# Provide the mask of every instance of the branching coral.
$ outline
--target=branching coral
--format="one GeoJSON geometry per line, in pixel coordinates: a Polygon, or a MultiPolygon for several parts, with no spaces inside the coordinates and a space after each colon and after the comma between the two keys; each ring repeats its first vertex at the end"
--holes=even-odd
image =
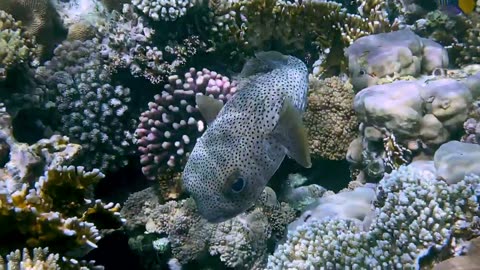
{"type": "Polygon", "coordinates": [[[59,42],[65,38],[67,32],[64,28],[55,8],[50,0],[2,0],[0,3],[0,9],[12,14],[15,19],[21,21],[29,33],[36,37],[36,39],[44,48],[43,52],[48,52],[59,42]]]}
{"type": "Polygon", "coordinates": [[[152,0],[132,0],[132,4],[141,11],[149,17],[156,21],[160,20],[169,21],[174,21],[181,17],[185,15],[189,8],[193,7],[198,0],[176,0],[172,1],[152,0]]]}
{"type": "Polygon", "coordinates": [[[140,123],[135,133],[138,140],[137,143],[141,158],[142,171],[147,177],[154,179],[161,176],[167,168],[181,169],[185,163],[189,153],[193,149],[196,139],[202,134],[206,127],[206,123],[196,107],[195,96],[199,94],[211,96],[224,102],[228,100],[236,91],[236,82],[232,82],[226,77],[213,71],[205,69],[198,71],[192,68],[181,78],[176,75],[170,77],[168,82],[161,94],[154,96],[154,102],[148,103],[149,109],[140,115],[140,123]]]}
{"type": "Polygon", "coordinates": [[[41,86],[50,89],[51,100],[55,109],[60,114],[61,124],[56,128],[73,141],[82,145],[83,157],[78,161],[89,168],[98,167],[104,170],[113,170],[126,164],[128,155],[133,153],[133,136],[130,132],[134,129],[136,122],[133,117],[130,106],[131,102],[130,89],[122,86],[113,84],[108,66],[103,60],[99,51],[99,45],[95,40],[66,42],[55,49],[55,56],[43,66],[38,67],[36,77],[41,86]]]}
{"type": "MultiPolygon", "coordinates": [[[[159,43],[154,43],[153,40],[162,39],[155,36],[156,31],[149,26],[145,18],[137,15],[132,9],[126,6],[122,13],[114,12],[106,25],[98,28],[102,36],[102,54],[109,59],[110,65],[114,68],[128,68],[133,76],[146,78],[155,84],[165,81],[171,75],[175,73],[186,64],[188,59],[206,48],[205,43],[200,40],[198,36],[193,35],[177,40],[170,40],[159,43]]],[[[159,36],[164,33],[158,33],[159,36]]]]}
{"type": "Polygon", "coordinates": [[[104,175],[97,169],[90,172],[85,171],[83,167],[64,166],[74,161],[80,151],[80,145],[70,144],[68,138],[57,135],[53,136],[49,139],[43,139],[32,145],[17,142],[12,133],[11,119],[2,104],[0,112],[0,143],[4,162],[0,170],[0,237],[5,240],[0,248],[3,254],[19,248],[49,247],[51,251],[60,253],[65,256],[80,257],[96,246],[96,242],[102,237],[99,230],[120,228],[124,221],[119,215],[119,204],[105,204],[98,200],[93,200],[93,187],[104,175]]]}
{"type": "Polygon", "coordinates": [[[35,39],[23,29],[21,23],[17,22],[13,17],[4,11],[0,10],[0,83],[6,79],[8,70],[20,64],[30,64],[34,66],[39,64],[38,59],[40,52],[35,42],[35,39]]]}
{"type": "Polygon", "coordinates": [[[65,257],[62,257],[58,254],[50,253],[48,248],[34,248],[31,253],[25,248],[21,251],[17,250],[10,253],[5,256],[5,261],[0,255],[0,270],[8,269],[12,270],[17,269],[33,269],[52,270],[65,269],[69,270],[80,269],[103,270],[103,266],[96,266],[94,261],[86,262],[88,261],[80,261],[73,259],[69,259],[65,257]]]}
{"type": "Polygon", "coordinates": [[[480,181],[479,177],[468,177],[463,181],[453,185],[435,179],[434,174],[428,171],[410,168],[404,166],[381,181],[379,186],[386,195],[377,204],[371,226],[365,232],[352,221],[333,217],[312,221],[289,232],[286,243],[279,246],[273,255],[269,257],[268,269],[276,269],[293,268],[300,269],[325,267],[329,269],[350,268],[354,269],[375,268],[410,268],[415,267],[415,261],[419,252],[433,245],[442,245],[451,234],[452,230],[462,223],[472,221],[474,216],[479,215],[479,208],[476,190],[479,186],[480,181]]]}
{"type": "Polygon", "coordinates": [[[308,100],[308,107],[304,117],[305,123],[308,129],[311,153],[313,158],[323,158],[335,160],[345,159],[349,143],[356,137],[358,122],[352,107],[353,103],[354,93],[352,86],[347,82],[343,82],[340,78],[334,77],[323,80],[310,76],[310,88],[308,100]]]}
{"type": "Polygon", "coordinates": [[[210,1],[211,17],[214,26],[210,29],[212,38],[218,50],[237,48],[229,54],[233,57],[259,50],[280,49],[286,53],[300,54],[308,58],[307,51],[313,51],[339,45],[334,42],[339,41],[344,48],[357,38],[373,33],[386,32],[396,29],[394,24],[390,24],[386,18],[383,1],[368,1],[369,5],[363,7],[361,15],[347,13],[341,4],[331,1],[287,1],[265,0],[256,0],[252,1],[210,1]]]}
{"type": "Polygon", "coordinates": [[[91,195],[87,193],[97,181],[104,177],[97,169],[91,172],[85,172],[82,167],[60,167],[48,170],[45,176],[39,178],[31,190],[28,184],[23,184],[22,188],[12,193],[3,191],[1,198],[2,204],[0,221],[3,229],[1,233],[3,239],[13,239],[1,248],[15,249],[22,245],[29,247],[48,246],[53,252],[61,252],[66,255],[76,257],[82,256],[92,249],[97,248],[95,244],[101,237],[94,223],[89,222],[92,211],[99,213],[106,211],[118,221],[111,225],[118,227],[122,225],[122,221],[118,214],[119,206],[105,205],[90,201],[91,195]]]}

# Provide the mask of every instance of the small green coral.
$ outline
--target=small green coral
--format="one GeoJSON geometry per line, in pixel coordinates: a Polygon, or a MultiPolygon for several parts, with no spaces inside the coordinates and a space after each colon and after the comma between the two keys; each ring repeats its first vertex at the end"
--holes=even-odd
{"type": "Polygon", "coordinates": [[[17,65],[24,63],[35,65],[39,64],[38,59],[40,52],[33,37],[24,31],[21,23],[16,21],[12,16],[4,11],[0,10],[0,81],[5,79],[7,75],[7,71],[17,65]]]}

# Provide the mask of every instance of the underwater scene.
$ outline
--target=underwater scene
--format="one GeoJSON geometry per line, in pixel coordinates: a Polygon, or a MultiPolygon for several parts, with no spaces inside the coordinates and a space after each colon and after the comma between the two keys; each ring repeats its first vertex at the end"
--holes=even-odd
{"type": "Polygon", "coordinates": [[[321,270],[391,270],[395,269],[480,270],[480,0],[16,0],[0,0],[0,270],[104,269],[109,270],[214,270],[218,269],[321,270]]]}

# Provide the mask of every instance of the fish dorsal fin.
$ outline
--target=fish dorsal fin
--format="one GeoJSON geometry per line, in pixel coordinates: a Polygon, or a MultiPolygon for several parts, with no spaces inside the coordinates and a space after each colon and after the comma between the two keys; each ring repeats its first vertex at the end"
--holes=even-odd
{"type": "Polygon", "coordinates": [[[303,124],[301,113],[296,109],[289,99],[285,99],[283,104],[278,122],[273,132],[275,139],[287,149],[287,155],[305,168],[311,168],[311,160],[308,142],[308,138],[306,129],[303,124]]]}
{"type": "Polygon", "coordinates": [[[248,77],[259,74],[268,72],[274,69],[278,68],[282,66],[287,65],[288,61],[288,57],[276,51],[267,51],[263,52],[259,52],[255,53],[255,57],[247,61],[244,66],[240,74],[240,77],[248,77]]]}
{"type": "Polygon", "coordinates": [[[200,112],[203,117],[207,122],[207,125],[211,124],[215,119],[220,111],[223,107],[223,102],[219,100],[217,100],[212,97],[204,95],[196,95],[195,99],[196,101],[197,106],[200,112]]]}

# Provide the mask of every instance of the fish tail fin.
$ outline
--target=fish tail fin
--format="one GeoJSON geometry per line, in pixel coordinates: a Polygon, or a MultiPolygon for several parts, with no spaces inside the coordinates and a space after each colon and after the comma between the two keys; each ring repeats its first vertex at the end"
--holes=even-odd
{"type": "Polygon", "coordinates": [[[247,77],[264,73],[271,71],[275,69],[280,68],[287,65],[289,57],[280,53],[276,51],[263,51],[255,53],[255,57],[247,61],[244,66],[240,74],[240,77],[247,77]]]}

